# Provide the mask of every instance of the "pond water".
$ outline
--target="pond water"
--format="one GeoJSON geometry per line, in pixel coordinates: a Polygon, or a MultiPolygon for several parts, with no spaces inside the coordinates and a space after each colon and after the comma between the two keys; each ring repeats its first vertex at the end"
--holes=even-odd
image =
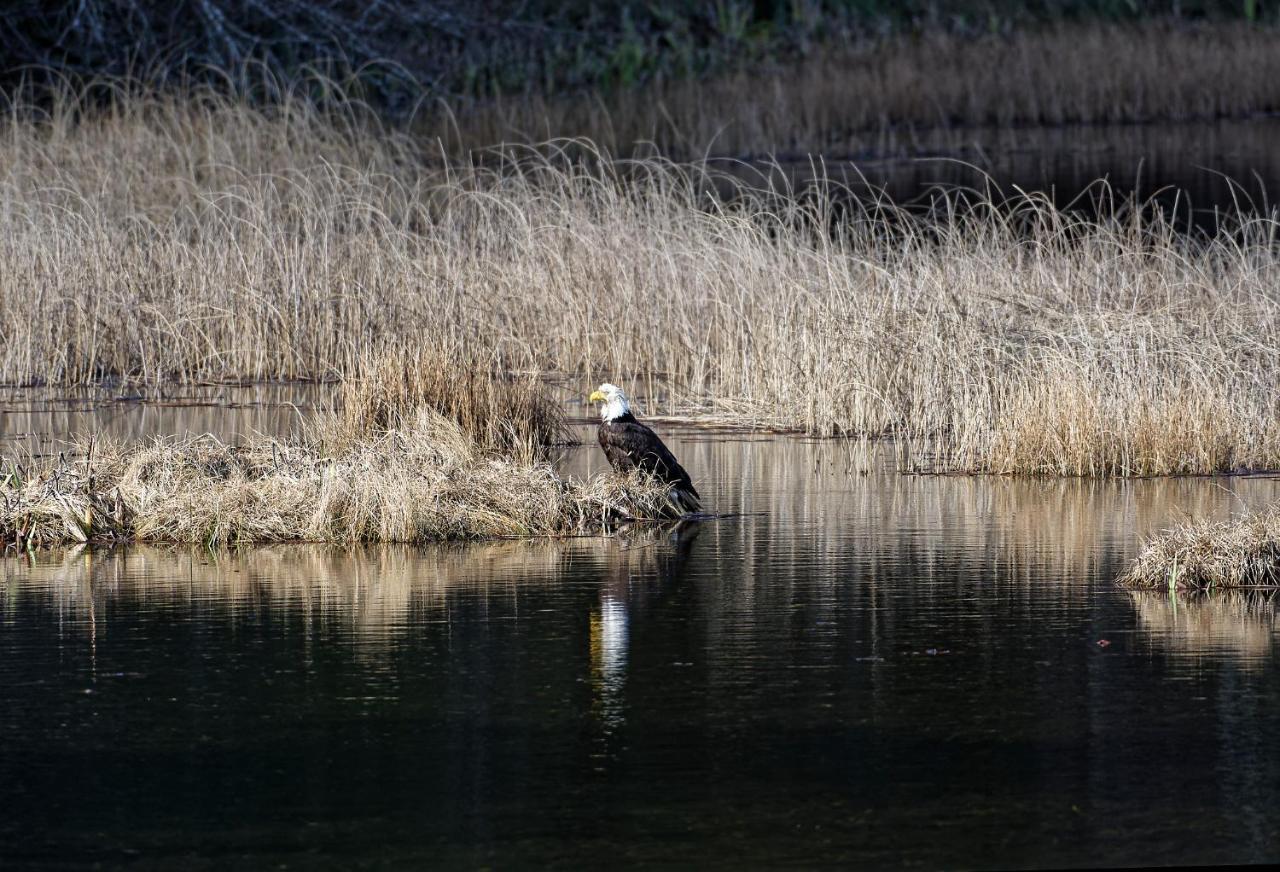
{"type": "Polygon", "coordinates": [[[0,386],[0,455],[21,457],[29,453],[43,454],[67,450],[71,443],[92,437],[130,443],[160,435],[192,436],[208,433],[226,442],[240,442],[257,433],[285,437],[298,433],[304,421],[317,411],[333,405],[334,385],[287,382],[246,385],[197,385],[157,387],[122,386],[85,388],[74,391],[0,386]]]}
{"type": "MultiPolygon", "coordinates": [[[[0,561],[0,866],[415,868],[425,865],[808,865],[1008,867],[1263,861],[1280,853],[1274,810],[1280,798],[1280,683],[1274,607],[1264,596],[1188,600],[1120,591],[1112,582],[1141,535],[1188,515],[1219,518],[1280,497],[1280,481],[1266,477],[1105,482],[898,475],[851,443],[663,428],[713,509],[736,517],[594,538],[344,551],[303,545],[225,552],[129,548],[11,555],[0,561]]],[[[562,460],[577,475],[600,470],[603,458],[589,442],[562,460]]]]}
{"type": "Polygon", "coordinates": [[[1212,233],[1220,228],[1223,216],[1273,215],[1280,186],[1280,116],[1122,125],[1079,125],[1058,127],[975,128],[925,132],[913,137],[900,132],[869,148],[753,156],[748,160],[714,159],[711,164],[757,185],[769,183],[787,190],[803,190],[817,176],[836,183],[863,199],[885,197],[892,203],[922,206],[943,190],[977,192],[997,202],[1028,192],[1040,192],[1058,207],[1089,217],[1107,214],[1133,196],[1172,217],[1175,227],[1212,233]]]}
{"type": "MultiPolygon", "coordinates": [[[[1184,518],[1222,518],[1280,499],[1276,476],[1107,482],[895,475],[876,445],[661,427],[720,520],[559,541],[356,549],[285,546],[231,552],[157,548],[77,549],[0,557],[0,868],[418,868],[424,865],[831,865],[989,868],[1267,861],[1279,855],[1280,676],[1275,605],[1265,593],[1195,599],[1125,592],[1112,582],[1143,536],[1184,518]]],[[[913,149],[948,161],[855,154],[860,172],[901,201],[937,184],[973,185],[983,178],[958,157],[992,173],[1002,188],[1051,189],[1060,203],[1105,174],[1123,191],[1175,184],[1190,193],[1199,227],[1233,198],[1220,171],[1260,192],[1280,181],[1280,119],[1094,131],[977,131],[913,149]]],[[[75,433],[131,440],[158,433],[286,434],[333,397],[327,385],[84,391],[78,394],[0,390],[0,449],[5,455],[56,451],[75,433]]],[[[576,475],[599,472],[604,462],[583,426],[585,444],[560,459],[576,475]]],[[[792,160],[784,170],[803,185],[806,165],[792,160]]]]}

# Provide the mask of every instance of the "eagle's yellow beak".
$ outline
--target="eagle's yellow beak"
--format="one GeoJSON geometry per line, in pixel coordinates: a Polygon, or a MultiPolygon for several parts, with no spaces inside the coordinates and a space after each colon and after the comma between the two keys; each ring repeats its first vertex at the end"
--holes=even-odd
{"type": "Polygon", "coordinates": [[[592,403],[597,402],[604,402],[606,399],[605,395],[601,391],[597,390],[591,394],[588,401],[592,403]]]}

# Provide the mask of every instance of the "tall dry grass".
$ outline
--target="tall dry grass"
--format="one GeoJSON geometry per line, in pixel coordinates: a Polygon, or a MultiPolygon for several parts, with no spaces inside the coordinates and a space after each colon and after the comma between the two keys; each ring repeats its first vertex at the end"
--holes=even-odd
{"type": "Polygon", "coordinates": [[[456,424],[471,443],[481,449],[533,463],[546,447],[570,441],[563,406],[548,398],[536,373],[507,374],[493,372],[475,350],[464,347],[450,351],[432,346],[412,349],[392,348],[373,354],[360,363],[356,375],[343,381],[336,399],[336,409],[333,415],[322,415],[313,423],[312,432],[329,450],[345,448],[386,433],[411,427],[425,408],[456,424]]]}
{"type": "Polygon", "coordinates": [[[18,111],[0,124],[0,379],[73,385],[109,377],[149,381],[329,377],[350,372],[379,348],[466,348],[493,369],[566,373],[585,387],[608,378],[649,397],[646,411],[720,416],[744,424],[899,437],[903,467],[1031,474],[1139,475],[1280,467],[1280,350],[1272,340],[1280,321],[1280,251],[1274,219],[1242,217],[1234,231],[1210,239],[1179,236],[1161,215],[1134,207],[1095,221],[1060,212],[1033,195],[1005,200],[995,191],[967,209],[945,198],[928,217],[881,205],[853,209],[837,185],[771,191],[665,160],[613,161],[581,142],[464,164],[434,158],[429,146],[349,112],[286,103],[267,112],[211,95],[188,99],[146,94],[125,97],[101,113],[59,102],[46,117],[18,111]]]}
{"type": "Polygon", "coordinates": [[[598,531],[624,518],[666,518],[666,488],[636,477],[599,476],[586,483],[561,477],[546,462],[530,464],[480,453],[457,424],[425,410],[413,425],[331,454],[312,444],[286,445],[264,440],[245,447],[230,447],[210,438],[156,440],[143,446],[86,445],[55,462],[27,468],[7,468],[0,478],[0,542],[27,549],[74,542],[129,541],[216,545],[279,542],[425,542],[445,540],[555,536],[598,531]]]}

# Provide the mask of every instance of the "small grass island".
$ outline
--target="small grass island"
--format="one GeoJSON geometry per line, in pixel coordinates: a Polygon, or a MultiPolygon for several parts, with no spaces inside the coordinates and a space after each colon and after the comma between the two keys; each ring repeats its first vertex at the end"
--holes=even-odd
{"type": "Polygon", "coordinates": [[[1221,523],[1191,522],[1168,529],[1148,542],[1142,551],[1121,576],[1121,583],[1132,588],[1169,589],[1208,593],[1220,589],[1280,588],[1280,509],[1273,508],[1221,523]]]}
{"type": "Polygon", "coordinates": [[[129,447],[95,441],[54,459],[13,465],[0,476],[0,537],[7,545],[28,548],[85,542],[150,542],[210,545],[302,541],[350,544],[361,542],[408,542],[571,535],[598,531],[617,521],[668,516],[665,485],[642,476],[601,475],[585,482],[557,474],[546,450],[568,438],[560,408],[544,396],[535,377],[505,377],[459,353],[419,352],[389,351],[370,359],[360,375],[342,383],[339,410],[316,416],[299,439],[287,443],[262,437],[243,445],[226,445],[210,436],[156,441],[129,447]]]}

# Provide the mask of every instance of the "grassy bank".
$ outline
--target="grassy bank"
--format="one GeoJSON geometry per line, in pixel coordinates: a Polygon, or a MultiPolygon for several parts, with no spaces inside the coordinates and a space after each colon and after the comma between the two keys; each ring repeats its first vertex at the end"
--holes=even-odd
{"type": "Polygon", "coordinates": [[[617,89],[587,95],[527,94],[454,104],[444,138],[453,151],[491,142],[585,136],[618,153],[630,154],[639,143],[653,143],[661,153],[674,156],[805,154],[832,149],[845,153],[914,153],[928,130],[989,126],[1125,123],[1233,117],[1280,111],[1280,28],[1237,22],[1192,25],[1172,20],[1133,24],[1066,23],[1010,33],[959,34],[942,30],[823,45],[785,63],[766,63],[708,77],[658,80],[643,88],[617,89]]]}
{"type": "Polygon", "coordinates": [[[1209,239],[1180,237],[1158,213],[1122,208],[1097,222],[1072,217],[1031,196],[968,207],[944,200],[930,217],[893,208],[851,209],[836,185],[773,192],[660,160],[613,162],[574,142],[572,162],[553,149],[477,164],[439,160],[429,145],[377,127],[354,108],[338,115],[291,103],[268,112],[210,95],[194,101],[154,95],[122,100],[112,111],[77,117],[70,103],[43,119],[9,115],[0,129],[0,380],[72,385],[112,377],[148,382],[327,377],[349,373],[379,345],[469,349],[482,370],[559,371],[587,385],[608,379],[650,396],[647,412],[712,415],[745,424],[898,437],[904,468],[1036,474],[1141,475],[1280,467],[1280,351],[1269,339],[1280,325],[1280,257],[1275,220],[1241,218],[1236,232],[1209,239]]]}
{"type": "Polygon", "coordinates": [[[1121,583],[1132,587],[1208,591],[1226,588],[1280,587],[1280,510],[1272,509],[1224,523],[1188,523],[1170,529],[1153,538],[1121,577],[1121,583]]]}
{"type": "Polygon", "coordinates": [[[563,433],[557,407],[539,398],[535,383],[465,370],[463,359],[395,353],[386,355],[344,388],[344,409],[313,421],[310,436],[292,445],[260,438],[245,446],[227,446],[210,437],[183,440],[163,439],[139,447],[91,443],[49,462],[7,463],[0,481],[0,542],[26,548],[96,540],[207,544],[295,541],[340,543],[426,541],[566,535],[596,530],[621,519],[664,516],[665,489],[643,479],[603,476],[586,483],[558,476],[540,448],[563,433]],[[443,370],[456,374],[446,389],[438,377],[443,370]],[[413,375],[400,381],[384,380],[389,373],[413,375]],[[508,398],[509,404],[488,401],[497,395],[508,398]]]}
{"type": "Polygon", "coordinates": [[[465,127],[483,114],[469,145],[482,145],[520,134],[585,136],[628,152],[637,139],[654,139],[669,154],[682,145],[698,156],[719,131],[718,145],[764,150],[791,145],[799,135],[808,149],[869,126],[1005,121],[1133,119],[1263,110],[1275,101],[1274,4],[1242,0],[908,0],[807,0],[803,3],[736,0],[598,0],[554,3],[504,0],[466,7],[427,0],[382,0],[376,12],[343,0],[303,3],[282,0],[133,1],[125,13],[108,0],[20,4],[0,21],[0,89],[51,68],[57,76],[147,75],[164,84],[245,81],[267,102],[289,87],[326,100],[332,91],[311,77],[315,69],[328,70],[387,115],[403,117],[438,102],[450,105],[465,127]],[[601,105],[614,109],[607,121],[598,116],[601,105]]]}

